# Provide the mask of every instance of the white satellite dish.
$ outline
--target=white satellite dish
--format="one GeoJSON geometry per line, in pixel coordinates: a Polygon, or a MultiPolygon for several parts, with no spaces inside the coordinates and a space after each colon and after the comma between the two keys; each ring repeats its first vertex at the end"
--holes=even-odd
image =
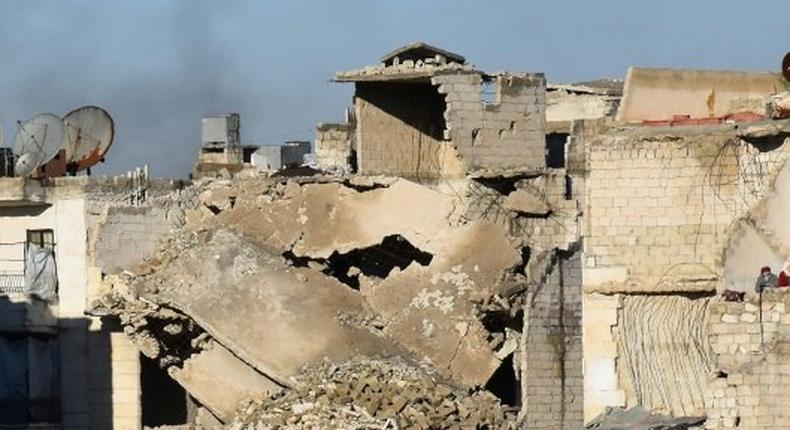
{"type": "Polygon", "coordinates": [[[27,176],[35,170],[37,166],[32,153],[25,153],[16,160],[14,169],[16,176],[27,176]]]}
{"type": "Polygon", "coordinates": [[[66,160],[72,171],[79,171],[87,169],[101,161],[108,150],[114,139],[114,123],[108,112],[98,106],[83,106],[68,113],[63,120],[65,126],[66,140],[66,160]]]}
{"type": "Polygon", "coordinates": [[[26,176],[55,157],[64,145],[64,127],[63,122],[58,116],[48,113],[37,115],[27,121],[20,123],[15,139],[15,143],[13,151],[17,159],[15,166],[15,173],[19,176],[26,176]]]}

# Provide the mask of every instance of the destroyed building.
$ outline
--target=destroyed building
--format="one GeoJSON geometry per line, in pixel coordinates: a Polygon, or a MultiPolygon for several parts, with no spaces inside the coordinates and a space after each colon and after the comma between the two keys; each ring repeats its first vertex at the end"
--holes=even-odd
{"type": "MultiPolygon", "coordinates": [[[[378,65],[336,74],[335,81],[355,84],[354,101],[344,124],[319,124],[315,139],[316,163],[325,173],[308,176],[285,176],[240,168],[187,183],[63,177],[47,183],[27,178],[3,178],[0,242],[53,245],[58,285],[56,300],[42,302],[28,291],[6,290],[10,305],[22,302],[29,318],[14,321],[13,333],[42,333],[59,338],[61,380],[88,381],[77,393],[61,382],[62,428],[138,429],[171,423],[206,429],[307,428],[311,427],[576,429],[639,415],[616,412],[640,409],[653,420],[700,428],[770,429],[790,426],[783,399],[790,392],[786,288],[728,303],[719,296],[725,290],[752,292],[756,268],[767,264],[778,271],[790,255],[790,233],[785,224],[790,127],[781,104],[789,84],[775,74],[632,68],[622,81],[548,85],[540,73],[478,71],[461,55],[417,42],[386,54],[378,65]],[[96,367],[71,363],[85,353],[96,367]],[[47,308],[49,319],[39,319],[33,311],[47,308]],[[80,319],[80,328],[67,330],[70,318],[80,319]]],[[[3,257],[18,258],[28,251],[0,249],[3,257]]]]}
{"type": "MultiPolygon", "coordinates": [[[[381,65],[337,73],[334,81],[355,83],[352,129],[344,131],[353,135],[357,173],[365,175],[393,175],[416,180],[458,179],[474,173],[538,170],[545,167],[544,141],[545,77],[540,73],[504,73],[492,75],[477,70],[461,56],[421,43],[413,43],[383,56],[381,65]]],[[[327,137],[328,141],[343,140],[344,127],[340,126],[327,137]]],[[[339,145],[319,141],[316,146],[319,158],[323,149],[331,151],[339,145]]]]}
{"type": "MultiPolygon", "coordinates": [[[[415,43],[386,56],[381,67],[337,74],[336,80],[356,83],[353,122],[341,127],[322,127],[321,132],[340,132],[330,138],[353,143],[353,153],[332,160],[356,160],[357,176],[321,176],[297,179],[254,177],[196,182],[197,207],[186,212],[186,225],[144,265],[131,273],[105,278],[106,298],[98,302],[93,313],[119,316],[127,334],[146,356],[156,360],[222,423],[234,420],[240,400],[286,389],[299,391],[294,379],[304,367],[318,366],[325,356],[339,363],[361,356],[395,356],[429,365],[440,379],[459,389],[493,392],[514,420],[519,416],[535,428],[577,428],[583,424],[581,337],[581,262],[579,206],[565,169],[546,168],[544,78],[541,74],[517,73],[485,74],[468,65],[460,55],[415,43]],[[199,327],[203,337],[184,344],[183,336],[161,336],[159,319],[172,318],[172,311],[199,327]],[[485,92],[489,86],[496,96],[487,101],[485,92]]],[[[393,409],[388,398],[376,411],[393,409]]],[[[317,157],[320,161],[322,145],[317,143],[317,157]]]]}
{"type": "MultiPolygon", "coordinates": [[[[42,181],[25,178],[0,178],[0,314],[0,345],[1,355],[0,426],[18,428],[53,428],[76,429],[139,428],[144,413],[157,415],[151,406],[142,411],[147,395],[140,396],[143,389],[150,395],[172,384],[166,374],[157,368],[141,364],[139,353],[115,322],[85,315],[90,302],[98,298],[103,273],[113,273],[147,256],[155,250],[159,238],[184,220],[176,197],[181,186],[176,182],[130,177],[115,178],[63,177],[42,181]]],[[[181,390],[181,402],[185,404],[187,395],[181,390]]]]}

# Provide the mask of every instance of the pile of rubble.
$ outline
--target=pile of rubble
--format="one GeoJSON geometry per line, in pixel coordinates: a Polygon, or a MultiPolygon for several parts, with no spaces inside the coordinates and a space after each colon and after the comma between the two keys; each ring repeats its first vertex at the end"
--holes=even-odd
{"type": "Polygon", "coordinates": [[[413,364],[398,358],[356,358],[342,363],[325,363],[306,369],[294,381],[296,389],[283,391],[269,399],[255,399],[247,404],[227,430],[256,430],[278,428],[410,429],[449,428],[514,428],[515,417],[506,410],[493,395],[485,391],[462,391],[441,382],[430,368],[413,364]]]}

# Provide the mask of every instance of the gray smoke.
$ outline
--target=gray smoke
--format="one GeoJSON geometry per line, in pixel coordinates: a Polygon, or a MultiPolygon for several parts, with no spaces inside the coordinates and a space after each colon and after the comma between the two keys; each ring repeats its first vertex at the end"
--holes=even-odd
{"type": "Polygon", "coordinates": [[[276,116],[277,106],[270,100],[260,99],[250,79],[258,71],[241,64],[246,55],[256,55],[248,47],[229,42],[228,34],[234,30],[232,19],[243,13],[248,4],[182,0],[120,7],[114,2],[83,3],[79,2],[4,2],[0,4],[0,52],[5,53],[0,70],[0,123],[4,130],[6,145],[12,146],[17,122],[40,112],[51,112],[59,116],[83,104],[96,104],[108,110],[116,121],[116,138],[105,163],[94,170],[98,173],[115,174],[150,162],[155,175],[185,177],[194,162],[199,141],[199,121],[202,116],[232,112],[241,112],[243,141],[264,139],[270,144],[290,138],[311,138],[311,121],[268,131],[262,118],[276,116]]]}

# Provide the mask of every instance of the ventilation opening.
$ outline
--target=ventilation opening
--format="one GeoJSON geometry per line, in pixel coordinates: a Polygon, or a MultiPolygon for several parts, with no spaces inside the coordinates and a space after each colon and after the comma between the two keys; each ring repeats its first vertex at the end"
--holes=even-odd
{"type": "Polygon", "coordinates": [[[353,289],[358,290],[360,285],[359,278],[360,274],[381,279],[386,278],[395,266],[404,271],[413,261],[427,267],[434,256],[415,247],[407,240],[399,235],[391,235],[384,238],[380,244],[365,248],[357,249],[341,254],[336,251],[327,259],[315,259],[307,257],[299,257],[288,250],[282,255],[296,267],[308,267],[312,261],[324,266],[322,272],[337,279],[353,289]]]}
{"type": "Polygon", "coordinates": [[[506,357],[498,368],[486,384],[485,388],[497,397],[505,405],[516,407],[520,405],[521,399],[520,384],[514,366],[514,352],[506,357]]]}
{"type": "Polygon", "coordinates": [[[573,180],[571,176],[569,175],[565,175],[565,192],[564,196],[565,200],[572,200],[573,196],[573,180]]]}
{"type": "Polygon", "coordinates": [[[550,168],[565,168],[565,148],[569,134],[567,133],[551,133],[546,136],[546,165],[550,168]]]}
{"type": "Polygon", "coordinates": [[[160,368],[154,360],[141,356],[141,386],[142,424],[146,427],[154,427],[166,425],[183,425],[188,423],[189,416],[188,411],[188,396],[185,390],[174,380],[170,377],[165,369],[160,368]]]}

